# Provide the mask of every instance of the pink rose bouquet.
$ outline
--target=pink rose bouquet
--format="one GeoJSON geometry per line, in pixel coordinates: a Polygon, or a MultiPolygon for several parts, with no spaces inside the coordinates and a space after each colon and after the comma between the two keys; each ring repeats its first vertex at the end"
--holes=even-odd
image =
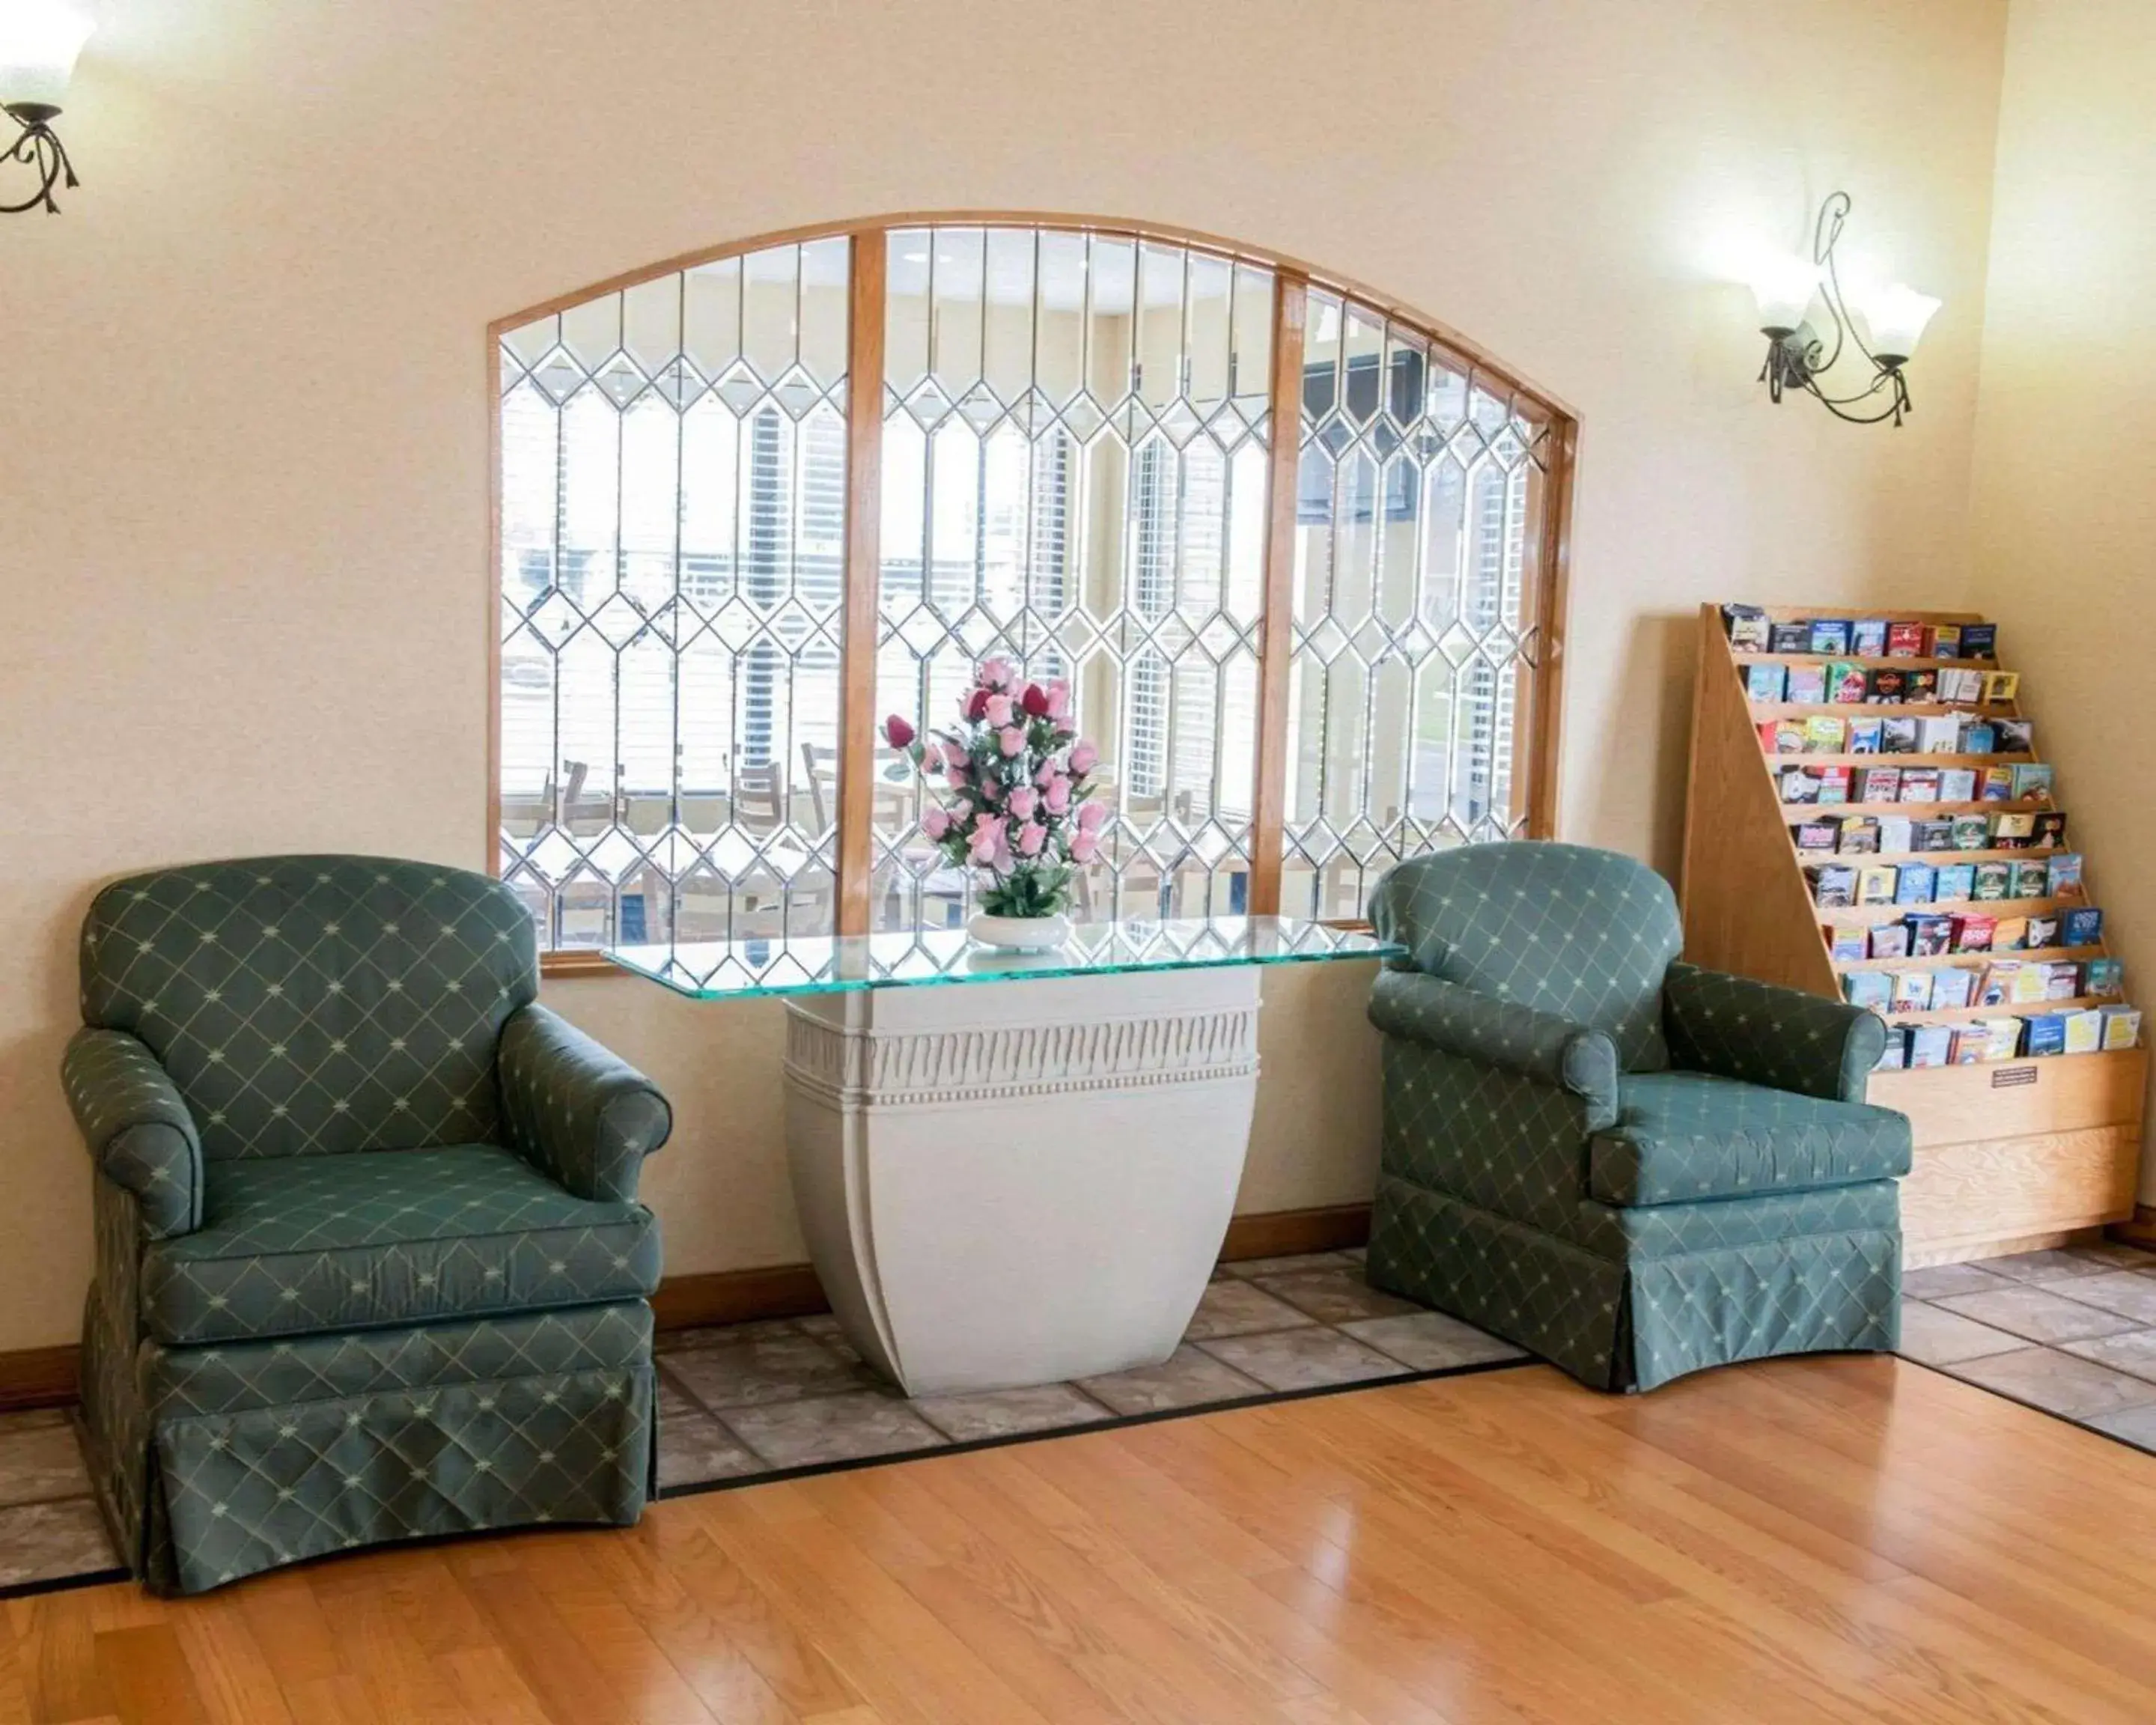
{"type": "Polygon", "coordinates": [[[1065,908],[1075,870],[1096,859],[1107,809],[1090,799],[1099,751],[1073,728],[1066,682],[1024,683],[1012,661],[998,656],[982,661],[958,702],[958,726],[923,739],[907,719],[894,713],[884,723],[889,744],[906,752],[925,778],[940,782],[950,800],[925,812],[921,831],[953,866],[980,868],[989,877],[980,895],[981,907],[993,916],[1046,918],[1065,908]]]}

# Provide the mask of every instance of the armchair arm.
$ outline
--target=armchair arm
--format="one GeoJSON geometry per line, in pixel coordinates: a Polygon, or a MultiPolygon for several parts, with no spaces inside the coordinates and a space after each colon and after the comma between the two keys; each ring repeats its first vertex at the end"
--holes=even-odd
{"type": "Polygon", "coordinates": [[[1676,1066],[1832,1101],[1863,1102],[1869,1076],[1885,1050],[1886,1026],[1876,1013],[1804,992],[1703,968],[1679,960],[1670,965],[1664,987],[1665,1026],[1676,1066]]]}
{"type": "Polygon", "coordinates": [[[136,1197],[148,1236],[160,1240],[189,1232],[200,1225],[203,1179],[198,1132],[186,1103],[151,1050],[136,1038],[122,1031],[85,1028],[70,1039],[63,1056],[60,1077],[75,1119],[99,1170],[136,1197]]]}
{"type": "Polygon", "coordinates": [[[1606,1034],[1521,1004],[1497,999],[1456,983],[1412,971],[1381,971],[1373,987],[1368,1015],[1381,1031],[1466,1060],[1567,1091],[1589,1102],[1589,1131],[1613,1123],[1617,1117],[1617,1064],[1614,1043],[1606,1034]]]}
{"type": "Polygon", "coordinates": [[[628,1201],[635,1199],[642,1160],[663,1145],[672,1129],[670,1107],[655,1085],[593,1039],[544,1006],[528,1004],[511,1017],[502,1033],[498,1052],[498,1082],[511,1144],[517,1152],[574,1194],[592,1200],[628,1201]]]}

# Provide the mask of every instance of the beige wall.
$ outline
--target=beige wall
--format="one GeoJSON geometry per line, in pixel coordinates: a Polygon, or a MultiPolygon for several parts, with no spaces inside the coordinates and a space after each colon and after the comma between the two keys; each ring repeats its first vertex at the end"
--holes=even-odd
{"type": "MultiPolygon", "coordinates": [[[[380,849],[469,864],[485,860],[488,321],[609,274],[721,239],[872,211],[997,206],[1140,217],[1228,234],[1371,284],[1467,333],[1584,415],[1567,701],[1564,832],[1672,862],[1679,826],[1692,608],[1703,598],[1942,601],[1958,598],[2003,11],[1989,0],[1738,0],[1061,1],[911,0],[839,6],[418,0],[106,0],[65,128],[85,183],[58,219],[14,218],[0,228],[0,363],[12,408],[0,452],[0,757],[8,784],[0,846],[1,1349],[69,1337],[88,1266],[87,1170],[53,1079],[74,1009],[72,935],[95,882],[147,864],[278,849],[380,849]],[[1748,295],[1722,278],[1748,240],[1797,241],[1820,196],[1842,184],[1858,199],[1853,234],[1948,302],[1918,364],[1919,414],[1901,434],[1854,431],[1804,406],[1763,406],[1748,295]]],[[[622,981],[549,992],[680,1094],[681,1130],[652,1175],[680,1271],[798,1257],[777,1140],[776,1011],[697,1009],[622,981]]],[[[1373,1059],[1352,976],[1269,981],[1260,1123],[1245,1203],[1256,1209],[1337,1201],[1368,1189],[1373,1059]]]]}
{"type": "MultiPolygon", "coordinates": [[[[2141,860],[2156,854],[2156,812],[2148,757],[2149,644],[2156,640],[2156,490],[2149,452],[2156,444],[2156,398],[2134,368],[2136,354],[2156,361],[2156,226],[2150,222],[2150,188],[2156,178],[2156,10],[2141,0],[2014,0],[2002,102],[1976,460],[1973,602],[2000,620],[2003,658],[2027,673],[2041,752],[2061,761],[2061,788],[2131,984],[2156,967],[2156,876],[2141,860]]],[[[2156,1163],[2144,1158],[2141,1201],[2156,1204],[2156,1163]]]]}

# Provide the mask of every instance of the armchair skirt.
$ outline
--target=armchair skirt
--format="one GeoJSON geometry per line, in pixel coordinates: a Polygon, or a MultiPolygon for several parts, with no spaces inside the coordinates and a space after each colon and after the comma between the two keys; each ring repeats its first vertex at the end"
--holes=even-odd
{"type": "Polygon", "coordinates": [[[1557,1235],[1388,1175],[1377,1186],[1368,1263],[1372,1282],[1444,1311],[1462,1315],[1557,1364],[1586,1384],[1610,1390],[1646,1389],[1707,1366],[1805,1351],[1892,1349],[1897,1343],[1901,1240],[1896,1185],[1887,1179],[1789,1197],[1620,1211],[1583,1200],[1579,1230],[1594,1245],[1557,1235]]]}
{"type": "MultiPolygon", "coordinates": [[[[644,1506],[655,1441],[650,1309],[643,1299],[485,1318],[198,1347],[131,1340],[130,1326],[107,1309],[110,1279],[101,1271],[85,1312],[82,1389],[98,1494],[126,1565],[156,1592],[193,1594],[282,1563],[388,1541],[547,1522],[634,1523],[644,1506]]],[[[130,1196],[100,1176],[96,1196],[100,1234],[125,1239],[134,1227],[130,1196]]]]}

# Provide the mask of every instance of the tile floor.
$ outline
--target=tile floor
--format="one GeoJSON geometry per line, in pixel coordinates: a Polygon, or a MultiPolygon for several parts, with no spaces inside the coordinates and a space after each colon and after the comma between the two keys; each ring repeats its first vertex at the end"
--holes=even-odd
{"type": "MultiPolygon", "coordinates": [[[[1306,1391],[1523,1359],[1522,1352],[1465,1323],[1368,1287],[1356,1251],[1239,1262],[1216,1274],[1176,1354],[1158,1366],[1070,1384],[910,1401],[870,1373],[826,1316],[670,1333],[660,1337],[660,1488],[663,1493],[791,1470],[1075,1429],[1126,1417],[1186,1411],[1268,1394],[1306,1391]]],[[[2156,1452],[2156,1252],[2107,1244],[1908,1272],[1904,1278],[1903,1355],[1994,1392],[2156,1452]]],[[[116,1560],[95,1512],[70,1412],[53,1410],[0,1415],[0,1590],[112,1571],[116,1560]]]]}
{"type": "Polygon", "coordinates": [[[1176,1354],[1157,1366],[1075,1382],[986,1394],[908,1399],[878,1379],[849,1347],[829,1316],[668,1333],[659,1343],[662,1409],[660,1470],[661,1491],[779,1471],[1072,1429],[1132,1416],[1181,1411],[1270,1394],[1303,1391],[1525,1358],[1522,1352],[1470,1326],[1368,1287],[1358,1251],[1238,1262],[1216,1273],[1176,1354]]]}
{"type": "Polygon", "coordinates": [[[71,1409],[45,1409],[0,1415],[0,1589],[116,1568],[116,1561],[94,1502],[71,1409]]]}
{"type": "Polygon", "coordinates": [[[1904,1357],[2156,1453],[2156,1254],[2127,1244],[2106,1243],[1905,1272],[1902,1352],[1904,1357]]]}

